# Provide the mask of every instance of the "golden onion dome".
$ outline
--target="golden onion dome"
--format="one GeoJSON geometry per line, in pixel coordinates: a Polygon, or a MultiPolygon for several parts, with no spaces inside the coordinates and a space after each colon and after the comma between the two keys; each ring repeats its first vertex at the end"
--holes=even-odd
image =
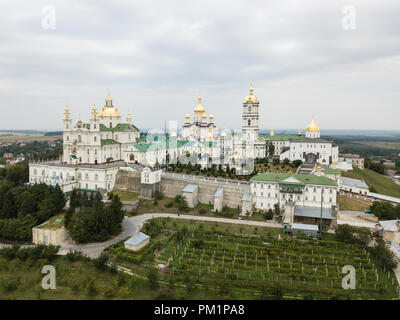
{"type": "Polygon", "coordinates": [[[63,120],[72,120],[72,118],[70,116],[70,109],[68,105],[65,107],[65,113],[64,111],[65,116],[64,116],[63,120]]]}
{"type": "Polygon", "coordinates": [[[109,116],[116,117],[120,117],[120,114],[117,108],[112,106],[111,107],[107,106],[106,106],[102,108],[102,109],[99,113],[99,115],[105,117],[109,116]]]}
{"type": "Polygon", "coordinates": [[[257,98],[253,93],[253,87],[252,82],[251,82],[249,95],[245,98],[244,103],[248,103],[249,102],[254,103],[258,103],[258,99],[257,98]]]}
{"type": "Polygon", "coordinates": [[[185,117],[185,119],[190,119],[190,115],[188,114],[186,114],[185,117]]]}
{"type": "Polygon", "coordinates": [[[202,116],[203,119],[206,119],[207,117],[206,113],[205,115],[204,113],[202,116]]]}
{"type": "Polygon", "coordinates": [[[209,117],[210,119],[214,119],[214,118],[213,114],[210,114],[209,117]]]}
{"type": "Polygon", "coordinates": [[[314,116],[313,115],[311,123],[306,127],[306,131],[309,132],[319,132],[320,130],[320,128],[315,122],[314,116]]]}
{"type": "Polygon", "coordinates": [[[302,133],[301,130],[298,130],[298,134],[300,137],[302,133]]]}
{"type": "Polygon", "coordinates": [[[198,100],[198,105],[195,107],[194,112],[196,114],[204,114],[205,112],[205,110],[203,106],[202,105],[201,98],[199,95],[198,100]]]}

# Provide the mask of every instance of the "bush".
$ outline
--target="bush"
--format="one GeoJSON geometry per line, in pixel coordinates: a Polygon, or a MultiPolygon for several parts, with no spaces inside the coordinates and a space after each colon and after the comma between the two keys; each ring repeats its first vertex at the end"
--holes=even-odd
{"type": "Polygon", "coordinates": [[[78,250],[72,250],[70,249],[66,256],[69,261],[79,261],[86,260],[87,258],[87,257],[82,251],[78,250]]]}
{"type": "Polygon", "coordinates": [[[167,208],[171,208],[173,206],[173,202],[171,201],[169,202],[168,202],[164,205],[166,209],[167,208]]]}
{"type": "Polygon", "coordinates": [[[105,270],[107,266],[107,264],[109,257],[107,253],[103,252],[102,252],[98,258],[93,259],[93,263],[96,268],[101,270],[105,270]]]}
{"type": "Polygon", "coordinates": [[[207,212],[207,210],[205,208],[201,208],[201,210],[200,208],[198,212],[201,214],[206,214],[207,212]]]}
{"type": "Polygon", "coordinates": [[[95,283],[93,279],[89,279],[88,282],[86,289],[87,289],[87,293],[89,296],[93,296],[97,294],[97,289],[95,283]]]}
{"type": "Polygon", "coordinates": [[[159,191],[155,191],[154,196],[154,198],[158,200],[162,200],[164,198],[163,194],[159,191]]]}
{"type": "Polygon", "coordinates": [[[265,219],[268,220],[272,220],[273,218],[273,213],[272,209],[269,209],[265,214],[265,219]]]}

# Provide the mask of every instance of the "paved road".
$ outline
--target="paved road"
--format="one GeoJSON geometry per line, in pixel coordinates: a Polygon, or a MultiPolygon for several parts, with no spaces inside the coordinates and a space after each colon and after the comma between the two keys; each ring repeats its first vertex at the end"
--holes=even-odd
{"type": "Polygon", "coordinates": [[[131,217],[125,217],[122,223],[123,230],[121,234],[114,238],[104,242],[99,243],[77,244],[70,240],[63,242],[60,249],[59,254],[63,255],[67,254],[69,250],[80,250],[92,258],[96,257],[108,246],[135,234],[140,230],[144,222],[150,219],[160,217],[169,217],[179,219],[205,221],[225,223],[254,226],[267,227],[282,228],[282,225],[277,223],[254,221],[224,218],[210,217],[206,217],[191,215],[181,215],[166,213],[154,213],[152,214],[147,214],[131,217]]]}

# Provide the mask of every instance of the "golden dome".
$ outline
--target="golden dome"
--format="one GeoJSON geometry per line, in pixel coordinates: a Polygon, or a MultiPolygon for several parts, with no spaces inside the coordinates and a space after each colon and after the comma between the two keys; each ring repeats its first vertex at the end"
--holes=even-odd
{"type": "Polygon", "coordinates": [[[202,116],[203,119],[206,119],[207,117],[206,113],[205,115],[204,113],[202,116]]]}
{"type": "Polygon", "coordinates": [[[321,167],[322,166],[318,165],[317,170],[320,171],[321,171],[321,167]]]}
{"type": "Polygon", "coordinates": [[[120,117],[120,114],[117,108],[112,106],[110,107],[106,106],[108,107],[103,107],[99,114],[101,114],[99,115],[105,117],[107,116],[120,117]]]}
{"type": "Polygon", "coordinates": [[[313,115],[311,123],[306,127],[306,131],[309,132],[319,132],[320,130],[320,128],[315,122],[314,116],[313,115]]]}
{"type": "Polygon", "coordinates": [[[65,113],[64,111],[65,116],[64,116],[63,120],[72,120],[72,118],[70,116],[70,110],[68,106],[68,104],[65,108],[65,113]]]}
{"type": "Polygon", "coordinates": [[[221,137],[226,137],[226,132],[224,127],[222,134],[221,132],[221,137]]]}
{"type": "Polygon", "coordinates": [[[128,123],[131,122],[131,115],[129,110],[126,118],[126,120],[128,123]]]}
{"type": "Polygon", "coordinates": [[[190,119],[190,115],[188,114],[186,114],[185,117],[185,119],[190,119]]]}
{"type": "Polygon", "coordinates": [[[211,113],[209,116],[210,119],[214,119],[214,117],[211,113]]]}
{"type": "Polygon", "coordinates": [[[95,104],[92,106],[92,113],[91,111],[92,117],[90,117],[90,120],[98,120],[97,113],[97,108],[95,104]]]}
{"type": "Polygon", "coordinates": [[[249,102],[254,103],[258,103],[258,99],[257,98],[253,93],[253,86],[251,81],[250,87],[250,91],[249,95],[245,98],[244,103],[248,103],[249,102]]]}
{"type": "Polygon", "coordinates": [[[298,135],[301,136],[302,132],[301,134],[301,130],[298,130],[298,135]]]}
{"type": "Polygon", "coordinates": [[[113,106],[112,101],[112,100],[109,93],[105,100],[106,102],[106,104],[99,113],[100,116],[105,117],[120,117],[120,114],[117,108],[113,106]]]}
{"type": "Polygon", "coordinates": [[[205,110],[203,106],[202,105],[201,98],[199,95],[198,101],[198,105],[195,107],[194,112],[196,114],[204,114],[205,112],[205,110]]]}

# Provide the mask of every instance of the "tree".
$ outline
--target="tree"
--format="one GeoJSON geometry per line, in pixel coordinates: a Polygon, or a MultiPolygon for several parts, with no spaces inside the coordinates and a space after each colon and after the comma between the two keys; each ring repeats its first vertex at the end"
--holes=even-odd
{"type": "Polygon", "coordinates": [[[20,213],[23,217],[24,216],[30,213],[31,214],[36,212],[38,207],[38,204],[32,193],[28,191],[25,191],[19,195],[16,200],[16,205],[18,209],[19,215],[20,213]]]}
{"type": "Polygon", "coordinates": [[[53,192],[52,196],[52,200],[56,209],[57,214],[58,213],[61,212],[64,208],[66,203],[66,199],[64,194],[59,185],[57,184],[54,189],[53,192]]]}
{"type": "Polygon", "coordinates": [[[274,216],[272,209],[269,209],[265,214],[265,219],[268,220],[272,220],[273,218],[273,214],[274,216]]]}
{"type": "Polygon", "coordinates": [[[274,166],[275,165],[279,165],[280,163],[280,159],[278,158],[274,158],[273,161],[274,166]]]}
{"type": "Polygon", "coordinates": [[[370,249],[371,254],[376,260],[378,264],[386,270],[392,270],[397,267],[397,261],[392,251],[387,247],[383,239],[377,238],[375,246],[370,249]]]}
{"type": "Polygon", "coordinates": [[[285,158],[283,161],[283,165],[289,165],[290,162],[288,158],[285,158]]]}
{"type": "Polygon", "coordinates": [[[1,209],[1,217],[6,218],[16,218],[17,214],[17,209],[15,205],[13,196],[10,190],[6,195],[5,198],[4,202],[1,209]]]}
{"type": "Polygon", "coordinates": [[[268,148],[268,154],[269,156],[273,156],[275,152],[275,147],[273,143],[271,142],[273,141],[269,141],[267,148],[268,148]]]}
{"type": "Polygon", "coordinates": [[[274,216],[278,216],[282,213],[281,212],[279,204],[275,204],[274,207],[274,212],[272,212],[276,215],[274,216]]]}
{"type": "Polygon", "coordinates": [[[296,161],[295,159],[292,163],[292,165],[294,168],[298,168],[302,163],[302,161],[298,159],[296,161]]]}
{"type": "Polygon", "coordinates": [[[75,187],[71,192],[70,195],[70,207],[76,208],[80,207],[79,206],[80,201],[78,191],[75,187]]]}

